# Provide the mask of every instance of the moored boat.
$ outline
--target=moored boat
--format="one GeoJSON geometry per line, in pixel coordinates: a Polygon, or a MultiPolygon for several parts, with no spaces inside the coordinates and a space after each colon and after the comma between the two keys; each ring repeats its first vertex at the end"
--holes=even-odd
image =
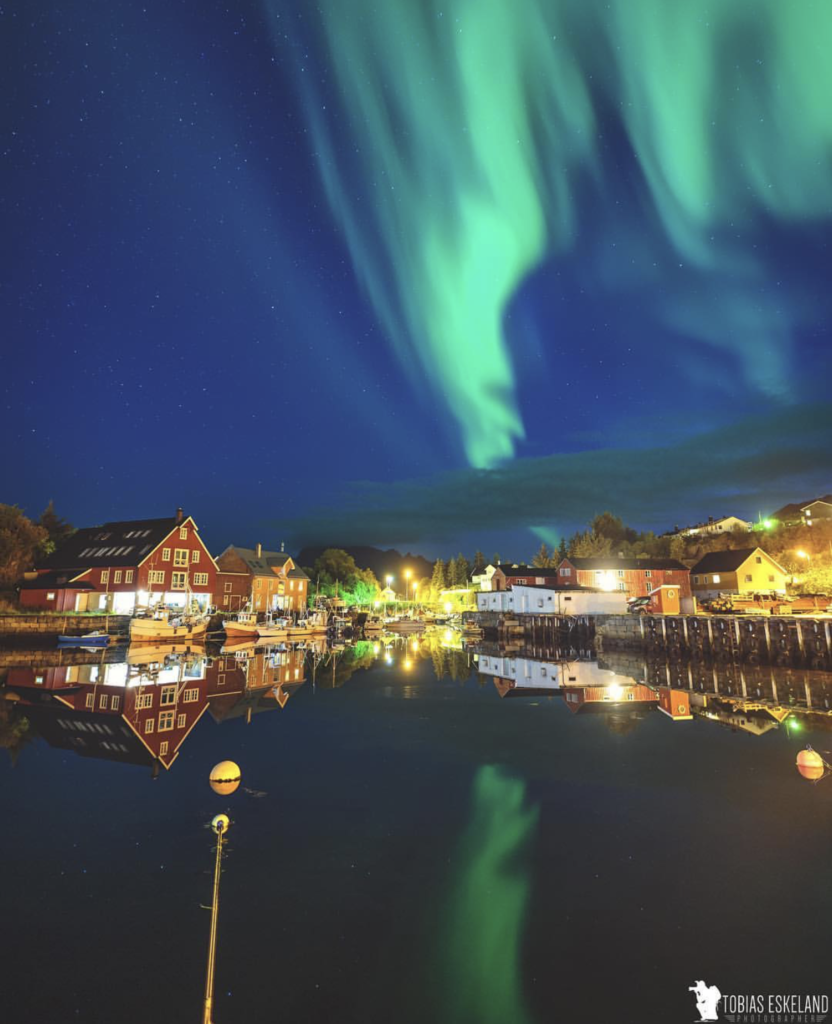
{"type": "Polygon", "coordinates": [[[312,613],[294,623],[288,626],[288,637],[309,636],[317,634],[321,635],[327,632],[328,627],[326,614],[322,612],[312,613]]]}
{"type": "Polygon", "coordinates": [[[93,632],[80,636],[58,635],[58,646],[72,646],[94,648],[105,647],[109,645],[111,637],[108,633],[100,631],[93,631],[93,632]]]}
{"type": "Polygon", "coordinates": [[[192,615],[176,613],[161,610],[148,617],[133,617],[130,624],[130,642],[167,640],[179,643],[205,636],[210,618],[206,615],[192,615]]]}
{"type": "Polygon", "coordinates": [[[402,618],[386,623],[386,629],[395,633],[407,633],[420,632],[425,630],[427,626],[425,622],[419,619],[402,618]]]}
{"type": "Polygon", "coordinates": [[[249,611],[238,612],[235,617],[223,621],[223,628],[228,639],[238,640],[245,638],[257,638],[261,639],[284,638],[288,635],[290,620],[283,618],[273,618],[269,612],[262,621],[258,621],[258,613],[249,611]]]}

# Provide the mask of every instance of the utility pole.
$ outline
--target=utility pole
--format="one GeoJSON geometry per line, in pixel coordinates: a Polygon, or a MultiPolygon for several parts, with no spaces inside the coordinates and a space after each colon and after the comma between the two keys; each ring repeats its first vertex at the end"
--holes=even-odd
{"type": "Polygon", "coordinates": [[[216,950],[217,927],[223,836],[231,823],[226,814],[219,814],[212,821],[211,826],[217,836],[216,852],[211,913],[211,921],[206,976],[203,1018],[203,1024],[213,1024],[212,1012],[216,950]]]}

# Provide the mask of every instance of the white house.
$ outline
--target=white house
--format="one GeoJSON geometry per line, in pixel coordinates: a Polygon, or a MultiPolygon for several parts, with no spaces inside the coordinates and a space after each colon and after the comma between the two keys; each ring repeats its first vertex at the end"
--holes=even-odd
{"type": "Polygon", "coordinates": [[[483,569],[481,573],[472,575],[472,584],[475,591],[487,592],[492,590],[492,578],[496,570],[495,565],[489,564],[483,569]]]}
{"type": "Polygon", "coordinates": [[[586,588],[559,589],[530,585],[515,585],[509,590],[477,593],[477,607],[479,611],[509,612],[520,615],[529,614],[575,615],[622,614],[627,613],[627,594],[623,592],[601,592],[586,588]]]}
{"type": "Polygon", "coordinates": [[[743,520],[735,516],[726,516],[716,519],[709,517],[708,522],[685,528],[680,531],[684,536],[692,536],[709,534],[714,535],[721,533],[729,533],[735,530],[751,531],[753,527],[752,522],[743,520]]]}

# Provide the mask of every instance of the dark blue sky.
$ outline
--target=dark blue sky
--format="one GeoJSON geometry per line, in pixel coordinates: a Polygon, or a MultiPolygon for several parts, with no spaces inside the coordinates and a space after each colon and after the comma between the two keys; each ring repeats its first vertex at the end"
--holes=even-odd
{"type": "MultiPolygon", "coordinates": [[[[754,133],[742,154],[729,139],[775,102],[765,90],[764,40],[721,51],[709,74],[719,84],[724,69],[748,67],[748,88],[725,128],[708,139],[715,198],[697,210],[692,178],[672,183],[672,165],[632,111],[593,71],[594,31],[618,48],[617,27],[561,16],[563,4],[522,0],[509,32],[479,20],[460,45],[443,20],[467,7],[396,0],[385,8],[383,43],[373,4],[239,3],[32,3],[2,11],[3,79],[2,498],[37,514],[50,498],[75,524],[167,514],[180,504],[195,516],[212,548],[231,542],[376,542],[441,554],[476,544],[526,555],[537,543],[530,526],[552,537],[608,507],[646,528],[730,512],[750,516],[830,488],[829,315],[831,170],[810,162],[813,125],[797,141],[754,133]],[[544,224],[535,251],[519,267],[497,313],[505,371],[479,372],[496,362],[479,341],[476,303],[463,293],[467,261],[501,267],[526,232],[513,197],[531,192],[544,224]],[[545,61],[538,50],[556,15],[565,28],[576,77],[544,94],[545,61]],[[527,142],[520,168],[502,164],[498,140],[476,124],[482,99],[527,142]],[[464,84],[476,47],[495,46],[518,58],[519,97],[508,72],[464,84]],[[520,431],[493,431],[513,455],[472,456],[472,409],[487,427],[516,412],[520,431]],[[778,202],[763,202],[747,169],[762,166],[777,192],[779,177],[814,190],[815,205],[795,213],[795,199],[780,188],[778,202]],[[443,238],[450,296],[424,275],[433,213],[443,238]],[[436,130],[479,137],[456,151],[437,141],[450,172],[441,176],[424,138],[435,112],[436,130]],[[581,148],[554,129],[582,105],[594,112],[581,148]],[[373,134],[374,103],[383,95],[391,126],[385,139],[373,134]],[[425,75],[425,89],[402,90],[397,69],[425,75]],[[457,396],[454,382],[471,378],[473,397],[457,396]],[[483,200],[474,219],[466,213],[473,188],[483,200]],[[478,241],[483,222],[500,229],[478,241]]],[[[690,132],[697,114],[679,109],[678,132],[690,132]]],[[[658,103],[649,90],[642,93],[645,119],[658,103]]]]}

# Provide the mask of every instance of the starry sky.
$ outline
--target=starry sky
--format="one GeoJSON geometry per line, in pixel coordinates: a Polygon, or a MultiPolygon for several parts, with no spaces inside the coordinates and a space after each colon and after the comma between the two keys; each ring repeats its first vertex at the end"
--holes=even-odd
{"type": "Polygon", "coordinates": [[[720,0],[383,0],[265,0],[235,3],[97,0],[71,5],[31,0],[1,7],[2,217],[2,499],[36,514],[51,497],[75,525],[169,514],[182,504],[217,550],[229,543],[369,543],[443,555],[474,546],[527,553],[609,507],[637,527],[659,529],[727,513],[749,517],[832,489],[832,406],[829,399],[832,190],[832,7],[824,0],[720,0]]]}

